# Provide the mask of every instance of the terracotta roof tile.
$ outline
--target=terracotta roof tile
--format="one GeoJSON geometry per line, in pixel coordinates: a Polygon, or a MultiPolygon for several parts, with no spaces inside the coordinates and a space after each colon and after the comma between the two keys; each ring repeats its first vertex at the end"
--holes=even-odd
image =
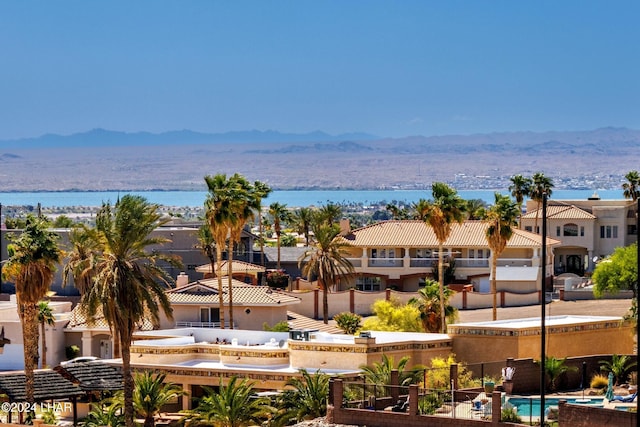
{"type": "MultiPolygon", "coordinates": [[[[35,373],[35,387],[34,399],[38,401],[54,399],[66,399],[83,395],[84,393],[79,387],[68,380],[58,373],[52,370],[37,370],[35,373]]],[[[4,373],[0,375],[0,391],[8,396],[10,401],[19,402],[26,401],[25,378],[25,373],[4,373]]]]}
{"type": "MultiPolygon", "coordinates": [[[[572,205],[552,205],[547,207],[547,219],[596,219],[596,216],[584,210],[572,205]]],[[[542,215],[541,209],[536,209],[530,212],[528,212],[521,217],[524,219],[536,219],[536,212],[538,212],[539,219],[542,215]]]]}
{"type": "MultiPolygon", "coordinates": [[[[386,247],[393,248],[402,247],[425,248],[437,248],[439,243],[431,227],[421,220],[392,220],[379,222],[362,228],[353,230],[350,234],[344,237],[345,241],[350,245],[360,247],[386,247]]],[[[487,225],[481,221],[466,221],[461,224],[453,223],[451,233],[444,246],[450,248],[464,247],[469,248],[484,248],[488,246],[485,234],[487,225]]],[[[506,247],[538,247],[541,243],[541,236],[514,228],[513,236],[506,247]]],[[[550,245],[559,243],[557,240],[548,239],[550,245]]]]}
{"type": "MultiPolygon", "coordinates": [[[[233,282],[233,301],[234,305],[248,305],[259,306],[286,305],[299,303],[300,299],[278,291],[265,286],[258,286],[250,285],[234,279],[233,282]]],[[[171,304],[218,304],[219,302],[217,279],[204,279],[189,284],[185,286],[167,291],[167,295],[171,304]]],[[[226,305],[228,302],[228,289],[227,280],[225,279],[223,285],[223,300],[226,305]]]]}

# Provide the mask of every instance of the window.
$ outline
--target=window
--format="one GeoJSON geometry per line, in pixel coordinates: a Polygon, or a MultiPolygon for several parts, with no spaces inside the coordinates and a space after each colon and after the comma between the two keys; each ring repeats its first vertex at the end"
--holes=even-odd
{"type": "Polygon", "coordinates": [[[530,232],[532,232],[533,228],[532,226],[525,226],[525,231],[530,232]]]}
{"type": "Polygon", "coordinates": [[[560,235],[561,231],[561,227],[559,226],[557,226],[556,229],[556,236],[560,236],[561,234],[560,235]]]}
{"type": "Polygon", "coordinates": [[[218,308],[208,307],[200,307],[200,321],[204,323],[215,322],[220,322],[220,313],[218,308]]]}
{"type": "Polygon", "coordinates": [[[581,226],[580,229],[580,236],[583,237],[584,237],[584,226],[581,226]]]}
{"type": "Polygon", "coordinates": [[[570,237],[577,237],[578,235],[578,226],[575,224],[569,223],[571,224],[565,224],[564,227],[563,232],[563,236],[570,237]]]}
{"type": "Polygon", "coordinates": [[[627,234],[630,235],[636,235],[637,233],[637,228],[635,224],[631,224],[633,225],[628,225],[627,230],[627,234]]]}
{"type": "Polygon", "coordinates": [[[356,289],[362,291],[380,291],[381,283],[381,277],[365,276],[360,276],[356,278],[356,289]]]}
{"type": "Polygon", "coordinates": [[[614,226],[608,225],[606,226],[601,226],[600,229],[600,238],[618,238],[618,226],[614,226]]]}

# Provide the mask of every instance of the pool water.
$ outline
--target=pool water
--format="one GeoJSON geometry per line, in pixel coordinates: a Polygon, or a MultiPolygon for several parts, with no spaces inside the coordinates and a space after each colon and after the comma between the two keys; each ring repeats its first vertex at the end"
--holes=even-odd
{"type": "MultiPolygon", "coordinates": [[[[536,398],[509,398],[508,403],[517,408],[517,414],[522,417],[533,416],[540,416],[540,400],[537,396],[536,398]]],[[[598,407],[602,407],[604,406],[602,398],[592,398],[587,402],[582,402],[580,398],[562,398],[568,402],[566,403],[580,404],[598,407]]],[[[545,410],[550,406],[557,406],[560,399],[556,398],[545,398],[545,410]]]]}

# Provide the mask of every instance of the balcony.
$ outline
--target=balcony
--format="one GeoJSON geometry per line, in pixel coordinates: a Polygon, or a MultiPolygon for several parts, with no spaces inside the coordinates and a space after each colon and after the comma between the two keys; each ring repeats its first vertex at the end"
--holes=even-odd
{"type": "Polygon", "coordinates": [[[403,258],[370,258],[368,261],[368,267],[403,267],[403,258]]]}

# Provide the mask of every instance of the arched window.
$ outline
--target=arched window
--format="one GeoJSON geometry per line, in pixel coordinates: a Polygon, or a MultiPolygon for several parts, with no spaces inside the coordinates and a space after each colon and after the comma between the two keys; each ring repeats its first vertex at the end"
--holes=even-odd
{"type": "Polygon", "coordinates": [[[578,236],[578,227],[576,224],[570,223],[569,224],[565,224],[563,228],[563,236],[576,237],[578,236]]]}

